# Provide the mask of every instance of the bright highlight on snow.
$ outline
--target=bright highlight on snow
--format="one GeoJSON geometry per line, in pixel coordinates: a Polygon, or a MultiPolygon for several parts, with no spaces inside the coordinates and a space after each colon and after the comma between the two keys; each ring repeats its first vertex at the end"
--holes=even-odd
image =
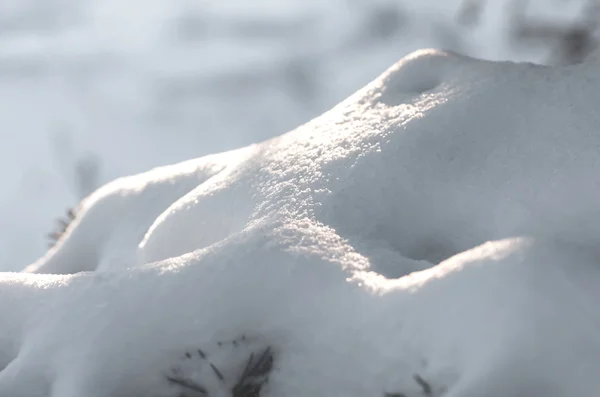
{"type": "Polygon", "coordinates": [[[422,50],[403,59],[370,84],[322,116],[288,133],[257,145],[157,169],[109,183],[86,199],[55,247],[22,273],[4,273],[0,280],[0,397],[254,396],[439,397],[572,396],[595,397],[600,387],[597,371],[600,364],[600,255],[598,240],[600,233],[600,112],[600,62],[597,57],[577,66],[552,68],[526,64],[485,62],[435,50],[422,50]]]}

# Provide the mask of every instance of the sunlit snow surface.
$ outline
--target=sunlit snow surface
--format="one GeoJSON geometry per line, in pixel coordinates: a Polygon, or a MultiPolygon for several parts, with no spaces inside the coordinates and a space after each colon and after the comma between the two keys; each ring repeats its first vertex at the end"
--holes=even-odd
{"type": "Polygon", "coordinates": [[[597,370],[600,360],[598,265],[600,147],[598,58],[576,67],[549,68],[526,64],[486,62],[432,50],[412,54],[332,110],[293,131],[258,145],[195,160],[112,182],[86,199],[78,216],[56,247],[26,270],[43,274],[5,274],[2,278],[0,364],[8,365],[0,374],[0,395],[15,397],[74,397],[179,396],[180,390],[165,379],[175,367],[213,396],[227,396],[250,355],[271,347],[274,366],[261,397],[339,396],[445,396],[449,397],[596,396],[600,386],[597,370]],[[184,354],[198,348],[220,368],[222,381],[206,363],[193,366],[201,353],[184,354]],[[228,344],[243,337],[248,341],[241,346],[228,344]]]}
{"type": "MultiPolygon", "coordinates": [[[[456,15],[465,0],[370,0],[366,1],[328,0],[202,0],[1,0],[0,7],[0,163],[2,186],[0,193],[0,270],[17,270],[43,254],[57,218],[100,185],[120,176],[134,174],[154,167],[256,143],[278,135],[317,116],[377,76],[391,64],[417,48],[437,47],[487,59],[546,61],[548,50],[517,52],[509,38],[511,0],[487,1],[479,26],[469,28],[456,23],[456,15]]],[[[527,11],[534,20],[574,20],[584,0],[563,1],[531,0],[527,11]],[[550,16],[540,16],[546,9],[550,16]]]]}

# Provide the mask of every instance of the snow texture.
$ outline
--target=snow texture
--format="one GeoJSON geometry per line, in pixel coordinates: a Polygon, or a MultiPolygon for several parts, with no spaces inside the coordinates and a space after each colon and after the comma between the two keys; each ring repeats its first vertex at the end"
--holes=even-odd
{"type": "Polygon", "coordinates": [[[600,386],[599,280],[600,188],[596,181],[600,171],[600,113],[600,60],[596,57],[579,66],[557,67],[481,61],[441,51],[421,50],[401,60],[380,77],[325,114],[286,134],[254,146],[162,168],[110,183],[89,196],[57,245],[24,273],[4,273],[1,279],[0,395],[15,397],[110,397],[203,395],[239,397],[234,388],[250,357],[272,352],[272,369],[261,385],[260,396],[439,397],[596,396],[600,386]]]}
{"type": "MultiPolygon", "coordinates": [[[[456,24],[456,17],[466,0],[251,0],[1,0],[0,5],[0,156],[2,187],[0,191],[0,270],[18,270],[47,252],[47,234],[58,217],[98,187],[119,177],[213,153],[231,150],[277,136],[321,114],[365,84],[398,59],[422,47],[438,47],[486,59],[546,61],[550,50],[547,45],[516,47],[510,38],[512,0],[486,1],[480,25],[467,27],[456,24]]],[[[561,1],[529,0],[526,14],[565,25],[577,20],[584,0],[561,1]]]]}

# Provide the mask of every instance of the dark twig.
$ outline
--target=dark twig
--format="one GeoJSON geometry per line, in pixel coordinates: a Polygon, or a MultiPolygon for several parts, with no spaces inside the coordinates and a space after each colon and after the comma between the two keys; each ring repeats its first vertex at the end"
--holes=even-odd
{"type": "MultiPolygon", "coordinates": [[[[271,348],[269,346],[260,353],[257,358],[255,354],[251,353],[238,380],[231,389],[231,397],[259,397],[261,389],[268,380],[268,376],[272,369],[274,360],[271,348]]],[[[170,383],[195,392],[200,393],[206,397],[210,397],[207,389],[203,386],[185,377],[179,367],[176,367],[171,369],[171,375],[165,377],[170,383]]],[[[208,357],[203,350],[196,349],[200,358],[207,361],[215,376],[224,384],[231,385],[218,367],[206,358],[208,357]]],[[[188,352],[185,352],[185,359],[193,359],[192,355],[188,352]]],[[[406,397],[401,395],[391,395],[387,397],[406,397]]],[[[241,341],[246,341],[243,335],[241,341]]]]}
{"type": "Polygon", "coordinates": [[[413,377],[414,379],[419,385],[422,389],[425,396],[432,396],[432,388],[430,384],[426,381],[420,376],[420,375],[416,374],[413,377]]]}
{"type": "Polygon", "coordinates": [[[224,381],[224,378],[222,374],[218,369],[213,363],[210,363],[211,368],[218,378],[222,381],[224,381]]]}
{"type": "Polygon", "coordinates": [[[50,240],[49,245],[50,248],[54,246],[60,239],[64,234],[69,226],[76,216],[76,211],[72,208],[67,211],[65,218],[61,218],[57,219],[58,229],[48,234],[47,236],[50,240]]]}
{"type": "Polygon", "coordinates": [[[267,380],[268,375],[272,369],[273,363],[273,354],[268,346],[255,362],[254,359],[254,354],[251,354],[244,369],[240,378],[232,390],[232,397],[258,397],[261,388],[267,380]]]}
{"type": "Polygon", "coordinates": [[[191,380],[176,378],[168,376],[167,375],[167,380],[171,383],[193,391],[201,393],[205,395],[209,395],[206,389],[201,385],[197,384],[191,380]]]}

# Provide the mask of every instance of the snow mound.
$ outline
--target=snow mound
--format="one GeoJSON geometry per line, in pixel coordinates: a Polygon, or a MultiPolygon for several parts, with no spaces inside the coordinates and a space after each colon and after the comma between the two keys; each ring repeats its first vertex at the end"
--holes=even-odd
{"type": "Polygon", "coordinates": [[[598,242],[600,219],[598,207],[600,162],[599,61],[595,58],[579,66],[554,68],[525,64],[484,62],[440,51],[425,50],[412,54],[332,110],[293,131],[258,145],[159,169],[111,183],[90,196],[57,245],[26,272],[55,274],[4,274],[0,280],[2,327],[0,342],[0,395],[17,397],[216,396],[437,396],[456,397],[538,395],[548,396],[595,396],[600,385],[596,372],[600,363],[598,242]]]}

